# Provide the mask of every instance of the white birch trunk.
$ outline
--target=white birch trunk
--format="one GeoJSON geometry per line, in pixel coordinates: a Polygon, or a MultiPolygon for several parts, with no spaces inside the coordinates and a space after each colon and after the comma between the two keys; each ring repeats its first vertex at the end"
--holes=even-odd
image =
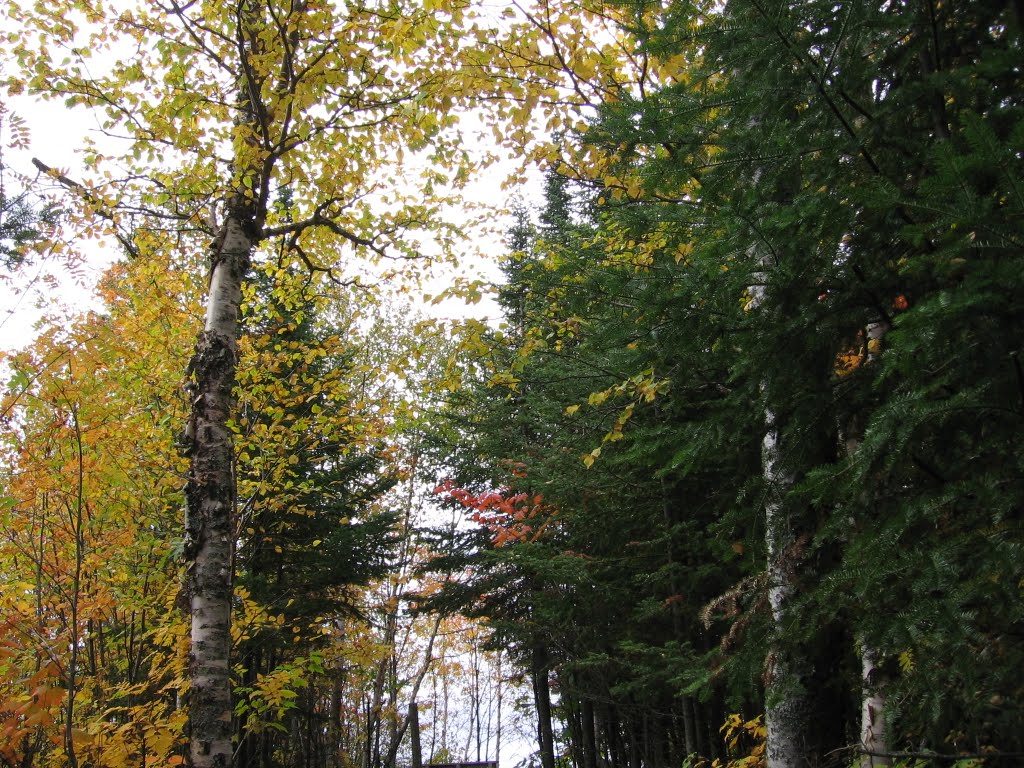
{"type": "Polygon", "coordinates": [[[252,228],[237,210],[229,212],[211,255],[213,260],[205,326],[192,361],[193,408],[187,434],[192,459],[186,487],[186,582],[191,620],[189,720],[190,763],[193,768],[229,768],[232,762],[232,709],[230,691],[230,670],[233,527],[235,496],[232,437],[228,427],[237,362],[236,339],[238,331],[241,292],[254,242],[247,232],[252,228]]]}
{"type": "MultiPolygon", "coordinates": [[[[801,665],[780,639],[785,629],[788,607],[795,590],[793,568],[787,556],[794,540],[788,518],[784,512],[782,501],[794,480],[783,470],[780,426],[775,412],[768,406],[764,414],[764,435],[762,441],[762,472],[766,487],[765,500],[768,595],[773,621],[775,638],[771,644],[766,665],[766,756],[768,768],[796,768],[804,764],[805,732],[808,712],[801,682],[801,665]]],[[[749,288],[752,310],[764,304],[767,270],[755,276],[759,282],[749,288]]],[[[767,389],[767,382],[762,382],[762,388],[767,389]]],[[[767,267],[763,258],[762,266],[767,267]]]]}
{"type": "Polygon", "coordinates": [[[884,755],[888,750],[885,708],[885,702],[879,686],[876,653],[868,644],[862,642],[861,649],[863,698],[861,716],[861,744],[863,752],[861,758],[861,768],[873,768],[892,765],[892,759],[884,755]]]}
{"type": "Polygon", "coordinates": [[[767,736],[767,768],[795,768],[803,764],[804,737],[807,713],[802,690],[800,668],[797,661],[778,639],[785,628],[788,606],[794,592],[792,569],[787,561],[787,551],[794,542],[789,522],[782,509],[782,498],[792,484],[792,479],[781,470],[781,451],[779,430],[774,411],[765,409],[765,433],[762,443],[762,470],[768,491],[765,507],[768,580],[768,595],[777,639],[773,642],[767,663],[766,710],[765,717],[767,736]]]}

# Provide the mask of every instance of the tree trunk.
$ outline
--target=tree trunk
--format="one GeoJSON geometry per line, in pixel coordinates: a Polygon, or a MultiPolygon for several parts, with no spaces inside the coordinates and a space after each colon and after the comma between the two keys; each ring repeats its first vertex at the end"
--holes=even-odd
{"type": "MultiPolygon", "coordinates": [[[[432,666],[433,660],[433,650],[443,617],[439,613],[435,618],[420,667],[413,679],[410,691],[410,700],[415,702],[418,698],[422,682],[432,666]]],[[[394,727],[390,745],[382,764],[382,768],[394,768],[402,739],[410,725],[411,709],[399,724],[394,727]]],[[[397,690],[392,703],[397,705],[397,690]]]]}
{"type": "MultiPolygon", "coordinates": [[[[784,507],[784,500],[795,480],[783,467],[782,429],[778,413],[769,405],[765,406],[761,458],[762,474],[765,486],[765,529],[767,556],[768,599],[773,621],[773,631],[765,666],[765,712],[767,768],[796,768],[804,763],[801,757],[806,746],[804,736],[808,711],[801,681],[801,666],[791,644],[785,642],[788,607],[795,590],[795,565],[790,561],[795,538],[789,517],[784,507]]],[[[767,296],[767,284],[771,269],[770,260],[757,246],[752,246],[752,253],[763,270],[756,274],[757,282],[749,288],[752,309],[769,310],[763,306],[767,296]]],[[[761,381],[762,392],[771,392],[770,380],[761,381]]],[[[761,174],[755,173],[755,184],[761,174]]]]}
{"type": "Polygon", "coordinates": [[[409,707],[409,728],[411,736],[411,768],[422,768],[422,756],[420,735],[420,728],[418,714],[418,704],[414,699],[409,707]]]}
{"type": "MultiPolygon", "coordinates": [[[[866,639],[861,638],[859,643],[862,671],[860,743],[864,753],[861,758],[861,768],[873,768],[892,765],[892,759],[881,755],[887,752],[885,701],[882,689],[881,672],[878,668],[876,649],[870,645],[866,639]]],[[[866,353],[865,365],[870,365],[877,359],[882,342],[889,329],[889,323],[885,321],[870,323],[866,330],[866,353]]],[[[863,437],[864,428],[863,419],[857,418],[848,426],[845,447],[848,455],[853,456],[859,448],[863,437]]]]}
{"type": "Polygon", "coordinates": [[[581,725],[583,768],[597,768],[597,749],[593,702],[588,698],[583,698],[581,702],[581,725]]]}
{"type": "Polygon", "coordinates": [[[583,728],[581,710],[581,702],[577,700],[578,696],[577,689],[573,686],[560,681],[562,717],[565,723],[565,736],[567,744],[567,755],[573,768],[584,768],[585,764],[583,728]],[[566,690],[571,690],[573,695],[567,695],[566,690]]]}
{"type": "Polygon", "coordinates": [[[502,661],[503,655],[500,648],[497,653],[497,667],[496,671],[497,677],[496,700],[497,710],[494,759],[500,761],[501,757],[502,735],[502,725],[503,705],[504,689],[502,667],[502,661]]]}
{"type": "Polygon", "coordinates": [[[632,717],[627,720],[627,731],[629,735],[629,743],[628,747],[629,763],[630,768],[641,768],[641,753],[639,727],[635,720],[632,717]]]}
{"type": "Polygon", "coordinates": [[[538,744],[541,761],[541,768],[554,768],[555,762],[549,680],[549,667],[546,648],[538,644],[533,649],[531,660],[531,669],[537,716],[538,744]]]}
{"type": "Polygon", "coordinates": [[[794,594],[794,575],[787,551],[795,541],[781,500],[793,481],[781,468],[780,432],[775,413],[766,408],[765,417],[765,432],[762,444],[762,469],[768,490],[766,502],[766,538],[768,558],[768,594],[775,630],[775,639],[770,650],[766,673],[767,768],[795,768],[801,764],[805,745],[803,737],[807,714],[802,687],[799,660],[782,637],[787,621],[788,606],[794,594]]]}
{"type": "Polygon", "coordinates": [[[243,202],[231,207],[211,255],[213,261],[205,325],[190,365],[193,402],[186,438],[192,456],[186,484],[186,583],[191,615],[190,692],[189,708],[191,765],[195,768],[228,768],[232,762],[232,709],[230,691],[230,635],[232,576],[233,518],[235,495],[232,437],[228,426],[237,361],[236,345],[242,284],[249,267],[254,241],[250,207],[243,202]]]}
{"type": "Polygon", "coordinates": [[[695,714],[694,703],[691,697],[684,697],[682,700],[682,715],[684,728],[685,752],[687,756],[697,754],[699,749],[697,742],[697,727],[695,714]]]}
{"type": "Polygon", "coordinates": [[[862,642],[861,649],[863,695],[862,700],[861,729],[861,745],[864,752],[861,758],[861,768],[875,768],[892,765],[892,759],[882,755],[888,751],[886,728],[885,705],[884,699],[879,691],[880,685],[876,663],[876,655],[874,649],[862,642]]]}

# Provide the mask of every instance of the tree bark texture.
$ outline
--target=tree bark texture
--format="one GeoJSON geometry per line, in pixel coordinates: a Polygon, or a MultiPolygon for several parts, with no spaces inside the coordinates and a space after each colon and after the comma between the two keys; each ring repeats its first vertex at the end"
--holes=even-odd
{"type": "Polygon", "coordinates": [[[766,698],[767,768],[795,768],[804,764],[803,755],[805,747],[804,731],[808,713],[802,690],[800,661],[784,641],[780,642],[785,632],[788,605],[794,594],[794,574],[788,551],[795,542],[781,499],[793,481],[781,467],[780,429],[774,411],[765,409],[765,432],[762,443],[762,470],[768,490],[765,507],[768,581],[768,596],[775,629],[775,636],[766,666],[766,698]]]}
{"type": "Polygon", "coordinates": [[[584,698],[581,702],[581,722],[582,740],[583,768],[597,768],[598,760],[597,754],[596,733],[594,718],[595,716],[593,702],[588,698],[584,698]]]}
{"type": "Polygon", "coordinates": [[[682,715],[684,730],[684,751],[687,756],[698,753],[697,736],[697,730],[694,703],[691,697],[684,697],[682,700],[682,715]]]}
{"type": "MultiPolygon", "coordinates": [[[[762,474],[766,488],[765,505],[765,528],[767,555],[768,598],[774,626],[774,637],[770,645],[765,672],[766,701],[765,708],[767,768],[796,768],[805,763],[801,758],[805,745],[804,737],[807,714],[807,706],[802,692],[800,663],[798,659],[781,639],[784,635],[787,615],[787,607],[793,596],[795,573],[787,552],[794,544],[794,536],[782,501],[794,480],[783,468],[783,455],[781,441],[781,426],[776,412],[769,406],[764,411],[764,431],[762,441],[762,474]]],[[[757,256],[755,248],[755,255],[764,271],[757,274],[757,283],[749,288],[753,308],[761,307],[766,299],[766,283],[770,271],[769,260],[763,255],[757,256]]],[[[762,381],[762,390],[769,390],[769,382],[762,381]]]]}
{"type": "Polygon", "coordinates": [[[879,672],[877,668],[876,652],[869,646],[862,643],[861,650],[863,695],[861,713],[861,745],[863,752],[861,759],[861,768],[875,768],[892,765],[892,758],[884,755],[888,752],[886,725],[885,702],[880,689],[879,672]]]}
{"type": "Polygon", "coordinates": [[[420,727],[418,713],[418,703],[414,700],[409,707],[409,728],[411,735],[411,768],[422,768],[422,756],[420,736],[420,727]]]}
{"type": "Polygon", "coordinates": [[[186,484],[186,583],[191,619],[190,671],[192,684],[189,701],[191,765],[195,768],[228,768],[232,762],[232,709],[230,691],[230,670],[233,528],[235,489],[232,436],[228,427],[237,362],[236,338],[238,333],[241,291],[254,245],[251,222],[244,217],[245,206],[238,206],[240,211],[230,212],[211,252],[212,267],[205,325],[190,365],[193,404],[185,438],[192,458],[186,484]]]}

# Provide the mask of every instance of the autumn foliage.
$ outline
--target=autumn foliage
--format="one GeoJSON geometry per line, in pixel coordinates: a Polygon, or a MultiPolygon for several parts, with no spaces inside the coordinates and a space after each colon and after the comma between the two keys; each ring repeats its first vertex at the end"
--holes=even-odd
{"type": "MultiPolygon", "coordinates": [[[[552,506],[545,503],[542,495],[502,490],[475,494],[468,490],[454,486],[451,480],[446,480],[433,490],[434,494],[453,501],[469,511],[468,518],[490,531],[492,546],[501,547],[511,544],[537,541],[551,525],[556,524],[558,511],[552,506]]],[[[526,475],[519,471],[520,476],[526,475]]]]}

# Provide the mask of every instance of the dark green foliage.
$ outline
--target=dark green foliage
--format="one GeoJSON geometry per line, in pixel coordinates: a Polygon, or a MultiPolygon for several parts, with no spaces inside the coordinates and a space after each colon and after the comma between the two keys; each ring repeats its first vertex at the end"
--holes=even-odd
{"type": "MultiPolygon", "coordinates": [[[[720,341],[716,351],[705,348],[707,336],[692,333],[699,327],[724,336],[741,312],[738,303],[729,319],[696,311],[694,287],[704,283],[663,255],[645,272],[607,259],[593,242],[602,225],[585,214],[593,204],[563,179],[551,176],[547,188],[547,203],[531,243],[522,243],[502,295],[513,319],[516,306],[508,297],[528,297],[530,309],[513,335],[513,348],[494,347],[519,380],[513,389],[486,386],[487,374],[465,404],[448,414],[471,440],[473,461],[458,462],[454,485],[476,491],[540,494],[553,517],[538,538],[494,547],[484,534],[462,542],[462,557],[472,566],[473,582],[450,590],[448,598],[489,620],[500,646],[514,650],[525,668],[536,645],[546,649],[558,687],[565,742],[576,764],[591,766],[600,754],[625,762],[634,754],[653,764],[676,764],[689,752],[715,753],[726,693],[720,682],[722,624],[707,628],[696,620],[702,606],[741,578],[753,560],[740,554],[743,532],[723,541],[717,533],[736,490],[722,491],[732,478],[757,470],[757,434],[709,425],[706,414],[717,411],[727,396],[729,344],[720,341]],[[646,399],[642,387],[669,386],[672,395],[646,399]],[[588,469],[582,458],[602,446],[602,457],[588,469]],[[687,355],[701,352],[707,353],[699,367],[689,367],[687,355]]],[[[756,698],[757,683],[749,678],[729,691],[736,706],[756,698]]]]}
{"type": "Polygon", "coordinates": [[[38,207],[33,205],[28,194],[24,193],[11,197],[0,192],[0,261],[6,270],[15,270],[28,259],[28,250],[43,237],[42,230],[55,224],[59,211],[53,206],[38,207]]]}
{"type": "Polygon", "coordinates": [[[551,649],[571,757],[584,768],[595,762],[587,722],[594,717],[603,758],[677,765],[684,745],[708,754],[725,708],[762,711],[762,670],[770,642],[812,661],[801,683],[815,707],[806,760],[821,764],[858,740],[859,644],[867,641],[882,658],[893,749],[1024,751],[1023,666],[1024,369],[1019,359],[1024,331],[1024,140],[1021,21],[1013,4],[998,2],[800,2],[737,0],[694,23],[691,3],[661,5],[657,23],[630,28],[641,52],[665,58],[682,53],[693,59],[688,78],[606,106],[580,141],[620,158],[619,176],[638,179],[645,193],[637,201],[577,191],[568,180],[550,176],[539,228],[521,214],[503,298],[514,330],[494,352],[519,381],[514,390],[478,385],[458,411],[474,460],[457,462],[457,485],[541,494],[559,514],[541,541],[490,548],[478,537],[466,554],[474,568],[473,604],[513,646],[541,636],[551,649]],[[773,627],[765,601],[765,501],[759,449],[766,410],[780,423],[786,485],[780,502],[794,542],[783,554],[797,590],[785,627],[773,627]],[[600,446],[601,454],[588,471],[580,459],[600,446]],[[508,473],[509,462],[521,462],[525,477],[508,473]]]}

